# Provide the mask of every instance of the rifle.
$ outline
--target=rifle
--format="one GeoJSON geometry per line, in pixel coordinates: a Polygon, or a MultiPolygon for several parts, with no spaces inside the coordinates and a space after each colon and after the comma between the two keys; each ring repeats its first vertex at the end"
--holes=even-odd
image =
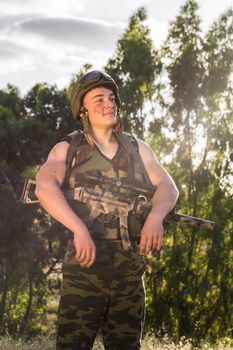
{"type": "MultiPolygon", "coordinates": [[[[130,250],[131,246],[127,226],[128,214],[131,212],[137,214],[149,214],[152,207],[151,203],[147,198],[145,194],[145,188],[136,187],[134,186],[136,197],[132,198],[127,198],[125,194],[119,191],[114,193],[114,195],[110,192],[110,188],[106,191],[101,188],[101,184],[110,185],[112,189],[113,183],[108,178],[100,177],[93,175],[81,175],[80,178],[85,179],[91,186],[82,186],[71,189],[64,190],[64,194],[68,200],[76,200],[88,204],[91,209],[90,214],[83,220],[89,228],[100,213],[111,214],[119,218],[121,238],[125,250],[130,250]]],[[[177,223],[186,224],[197,227],[213,230],[215,223],[211,221],[200,218],[178,213],[173,210],[164,218],[164,223],[177,223]]],[[[35,198],[31,197],[34,191],[32,191],[35,185],[35,180],[25,179],[24,186],[20,201],[26,204],[34,204],[40,202],[35,198]]],[[[117,180],[114,184],[116,187],[127,188],[132,185],[119,183],[117,180]]],[[[151,185],[149,189],[153,189],[151,185]]]]}

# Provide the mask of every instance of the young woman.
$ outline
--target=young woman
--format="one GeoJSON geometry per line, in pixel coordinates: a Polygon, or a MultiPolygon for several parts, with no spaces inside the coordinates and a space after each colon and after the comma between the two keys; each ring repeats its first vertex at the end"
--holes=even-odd
{"type": "MultiPolygon", "coordinates": [[[[41,204],[47,212],[72,232],[73,238],[69,243],[63,266],[63,278],[59,314],[57,349],[91,349],[98,330],[101,328],[105,349],[139,350],[144,317],[144,301],[143,275],[145,268],[143,256],[156,249],[160,250],[163,238],[163,219],[174,208],[178,195],[178,191],[171,177],[159,163],[150,147],[144,142],[121,132],[119,111],[120,101],[117,84],[109,75],[101,71],[91,71],[85,75],[74,85],[71,98],[71,106],[75,119],[82,119],[84,131],[73,157],[71,166],[67,162],[67,154],[72,138],[68,136],[51,150],[47,160],[38,173],[36,183],[36,194],[41,204]],[[127,217],[128,227],[121,226],[123,212],[119,208],[114,211],[104,213],[96,207],[93,219],[93,209],[90,204],[74,197],[68,200],[63,191],[65,179],[67,189],[72,193],[78,188],[90,189],[91,185],[86,179],[88,175],[100,180],[92,186],[92,190],[98,189],[119,201],[119,196],[132,199],[135,192],[133,188],[143,187],[146,183],[155,186],[156,190],[151,199],[152,209],[138,232],[140,218],[131,212],[127,217]],[[138,163],[132,155],[125,145],[130,142],[138,154],[138,163]]],[[[107,207],[105,200],[106,196],[103,195],[103,208],[107,207]]]]}

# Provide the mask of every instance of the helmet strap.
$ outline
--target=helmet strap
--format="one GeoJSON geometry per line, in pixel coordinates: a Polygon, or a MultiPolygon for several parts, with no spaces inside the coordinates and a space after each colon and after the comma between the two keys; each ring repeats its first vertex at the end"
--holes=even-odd
{"type": "Polygon", "coordinates": [[[89,114],[85,113],[84,114],[82,117],[83,130],[85,134],[87,134],[89,130],[89,122],[88,115],[89,114]]]}
{"type": "Polygon", "coordinates": [[[94,146],[94,141],[90,134],[89,133],[89,113],[87,109],[83,108],[82,113],[81,111],[80,117],[82,122],[83,128],[83,132],[88,143],[92,146],[94,146]]]}
{"type": "Polygon", "coordinates": [[[82,106],[80,112],[81,112],[80,114],[80,118],[82,122],[83,126],[83,131],[86,135],[88,133],[89,127],[89,121],[88,116],[89,118],[89,113],[87,109],[86,108],[82,106]]]}

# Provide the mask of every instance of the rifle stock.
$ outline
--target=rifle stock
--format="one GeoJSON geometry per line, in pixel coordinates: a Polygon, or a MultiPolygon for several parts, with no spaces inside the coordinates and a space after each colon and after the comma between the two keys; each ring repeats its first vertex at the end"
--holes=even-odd
{"type": "Polygon", "coordinates": [[[29,179],[25,179],[24,181],[23,190],[20,198],[20,202],[24,204],[34,204],[39,203],[39,201],[34,195],[34,189],[36,184],[35,180],[29,179]]]}

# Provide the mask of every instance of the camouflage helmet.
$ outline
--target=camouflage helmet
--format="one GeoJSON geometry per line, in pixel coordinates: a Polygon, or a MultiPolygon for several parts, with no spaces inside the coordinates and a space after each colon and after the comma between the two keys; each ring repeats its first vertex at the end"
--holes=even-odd
{"type": "Polygon", "coordinates": [[[99,70],[94,70],[87,73],[79,79],[77,83],[75,83],[71,92],[71,108],[74,118],[77,119],[79,118],[80,112],[82,105],[83,98],[85,94],[94,88],[99,87],[104,87],[108,88],[113,91],[116,100],[116,104],[119,109],[120,105],[120,99],[118,90],[118,86],[111,76],[104,72],[99,70]]]}

